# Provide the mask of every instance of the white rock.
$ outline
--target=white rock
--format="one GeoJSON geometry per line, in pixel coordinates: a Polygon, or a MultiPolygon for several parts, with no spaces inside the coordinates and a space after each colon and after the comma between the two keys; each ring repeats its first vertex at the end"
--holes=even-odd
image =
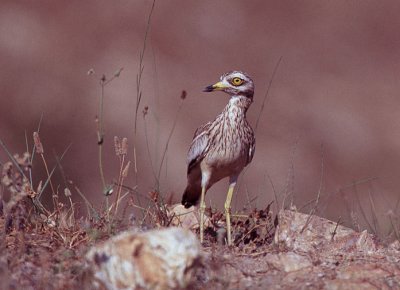
{"type": "Polygon", "coordinates": [[[94,246],[87,254],[86,257],[88,264],[89,278],[87,282],[92,287],[96,289],[105,289],[109,290],[114,289],[153,289],[157,290],[168,289],[184,288],[192,281],[195,269],[199,266],[200,252],[200,246],[194,234],[187,230],[180,228],[167,228],[165,229],[155,230],[143,233],[131,232],[125,232],[118,235],[99,245],[94,246]]]}

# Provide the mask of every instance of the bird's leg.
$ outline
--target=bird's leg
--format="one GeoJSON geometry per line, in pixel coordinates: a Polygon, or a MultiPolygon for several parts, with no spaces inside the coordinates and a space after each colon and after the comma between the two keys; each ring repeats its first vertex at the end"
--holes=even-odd
{"type": "Polygon", "coordinates": [[[231,202],[234,190],[235,184],[236,186],[237,177],[231,177],[230,180],[229,191],[228,189],[227,197],[225,203],[226,225],[227,223],[227,235],[228,245],[230,246],[232,245],[231,230],[231,223],[230,216],[231,206],[231,202]]]}
{"type": "Polygon", "coordinates": [[[204,186],[202,186],[201,196],[200,203],[200,242],[203,243],[204,237],[204,217],[206,205],[205,204],[205,195],[206,187],[204,186]]]}

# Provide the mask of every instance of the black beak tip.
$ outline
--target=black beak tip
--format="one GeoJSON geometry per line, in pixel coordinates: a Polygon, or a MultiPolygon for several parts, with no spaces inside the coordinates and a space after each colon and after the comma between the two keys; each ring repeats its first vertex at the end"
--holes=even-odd
{"type": "Polygon", "coordinates": [[[207,86],[204,90],[203,88],[203,92],[212,92],[214,90],[213,85],[211,85],[207,86]]]}

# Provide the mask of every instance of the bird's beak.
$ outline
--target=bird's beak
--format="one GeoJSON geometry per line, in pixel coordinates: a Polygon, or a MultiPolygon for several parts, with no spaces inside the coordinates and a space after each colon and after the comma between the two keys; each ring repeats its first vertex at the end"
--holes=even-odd
{"type": "Polygon", "coordinates": [[[225,89],[227,87],[221,82],[219,82],[213,85],[207,86],[203,91],[205,92],[220,91],[225,89]]]}

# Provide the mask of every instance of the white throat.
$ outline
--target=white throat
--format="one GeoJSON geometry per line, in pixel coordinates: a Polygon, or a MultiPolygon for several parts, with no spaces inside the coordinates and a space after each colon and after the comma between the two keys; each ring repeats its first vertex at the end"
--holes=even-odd
{"type": "Polygon", "coordinates": [[[246,112],[248,108],[249,102],[246,97],[242,96],[232,96],[229,102],[227,107],[229,119],[232,124],[237,123],[238,120],[245,119],[246,115],[246,112]]]}

